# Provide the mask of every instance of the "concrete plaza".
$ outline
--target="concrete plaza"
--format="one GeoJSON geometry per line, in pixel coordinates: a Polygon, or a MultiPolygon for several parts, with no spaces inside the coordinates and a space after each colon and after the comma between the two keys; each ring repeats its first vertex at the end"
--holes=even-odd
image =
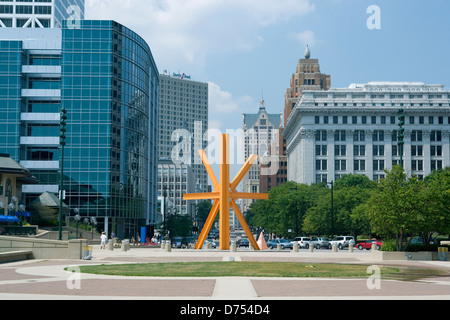
{"type": "Polygon", "coordinates": [[[333,250],[316,250],[312,252],[303,249],[298,252],[269,250],[259,252],[241,248],[236,252],[213,250],[187,250],[173,249],[169,252],[155,248],[131,248],[128,252],[120,249],[107,250],[94,246],[91,260],[30,260],[0,265],[0,299],[5,300],[148,300],[266,300],[378,300],[450,300],[450,262],[434,261],[382,261],[374,259],[370,251],[363,250],[331,252],[333,250]],[[77,266],[92,264],[146,263],[165,262],[191,262],[193,261],[270,261],[312,263],[332,263],[403,266],[447,270],[448,276],[429,277],[413,281],[381,280],[379,289],[369,289],[368,282],[370,275],[363,279],[305,278],[207,277],[188,278],[130,277],[80,274],[75,271],[77,266]],[[69,266],[75,273],[64,271],[69,266]]]}

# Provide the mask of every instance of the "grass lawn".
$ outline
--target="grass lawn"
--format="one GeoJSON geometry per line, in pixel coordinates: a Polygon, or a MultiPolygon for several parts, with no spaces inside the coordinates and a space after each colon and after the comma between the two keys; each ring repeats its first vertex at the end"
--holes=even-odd
{"type": "MultiPolygon", "coordinates": [[[[177,277],[222,277],[231,276],[254,277],[338,277],[342,278],[361,277],[367,277],[372,274],[367,272],[368,265],[334,264],[313,264],[297,263],[275,262],[189,262],[187,263],[155,263],[83,266],[80,267],[82,273],[125,276],[177,277]]],[[[381,270],[382,275],[392,275],[400,272],[400,268],[390,267],[382,267],[381,270]]]]}

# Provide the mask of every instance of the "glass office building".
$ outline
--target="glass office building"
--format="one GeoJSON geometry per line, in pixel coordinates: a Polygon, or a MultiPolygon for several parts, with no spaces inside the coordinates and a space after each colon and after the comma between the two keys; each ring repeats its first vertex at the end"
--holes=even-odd
{"type": "Polygon", "coordinates": [[[156,225],[157,193],[157,138],[159,74],[149,46],[144,40],[132,31],[113,21],[82,21],[75,27],[65,20],[61,29],[9,29],[7,33],[0,31],[0,74],[0,126],[7,128],[0,133],[0,150],[31,170],[40,181],[39,185],[23,185],[24,202],[28,204],[43,192],[58,193],[60,180],[59,113],[63,106],[68,112],[66,147],[64,151],[64,180],[65,202],[72,210],[78,208],[82,217],[96,217],[101,229],[116,233],[120,237],[134,237],[142,226],[156,225]]]}

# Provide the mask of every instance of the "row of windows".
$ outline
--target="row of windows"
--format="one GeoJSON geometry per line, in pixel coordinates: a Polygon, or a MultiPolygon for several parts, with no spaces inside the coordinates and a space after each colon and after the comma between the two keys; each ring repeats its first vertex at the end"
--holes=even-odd
{"type": "MultiPolygon", "coordinates": [[[[366,141],[366,131],[362,130],[353,130],[353,141],[359,142],[366,141]]],[[[347,130],[335,130],[333,134],[335,142],[343,141],[347,140],[347,130]]],[[[385,135],[383,130],[374,130],[372,133],[372,141],[377,142],[385,142],[385,135]]],[[[328,130],[315,130],[315,141],[328,141],[328,130]]],[[[438,142],[442,141],[442,131],[438,130],[431,130],[430,133],[430,142],[438,142]]],[[[412,130],[411,133],[411,141],[414,142],[419,141],[423,141],[423,132],[419,130],[412,130]]],[[[398,131],[394,130],[392,133],[392,141],[398,141],[398,131]]]]}
{"type": "MultiPolygon", "coordinates": [[[[15,13],[18,14],[44,14],[48,15],[52,13],[52,7],[50,6],[34,6],[20,5],[16,5],[15,8],[15,13]]],[[[12,5],[0,5],[0,13],[3,14],[14,14],[14,6],[12,5]]]]}
{"type": "MultiPolygon", "coordinates": [[[[315,156],[328,156],[328,145],[315,145],[315,156]]],[[[366,156],[366,145],[353,145],[353,156],[366,156]]],[[[385,156],[385,145],[372,145],[372,156],[385,156]]],[[[335,156],[347,156],[347,145],[334,145],[335,156]]],[[[411,145],[411,156],[423,156],[424,154],[422,145],[411,145]]],[[[442,156],[442,145],[430,145],[430,156],[442,156]]],[[[397,145],[392,145],[392,155],[399,156],[399,149],[397,145]]]]}
{"type": "MultiPolygon", "coordinates": [[[[366,160],[357,159],[353,161],[353,171],[366,171],[366,160]]],[[[328,171],[328,160],[321,160],[317,159],[315,163],[315,171],[328,171]]],[[[411,160],[411,171],[424,171],[424,160],[411,160]]],[[[372,160],[372,167],[373,171],[383,171],[385,168],[385,160],[372,160]]],[[[347,171],[347,160],[335,160],[335,171],[347,171]]],[[[443,160],[430,160],[430,167],[431,171],[443,169],[443,160]]],[[[393,166],[399,164],[399,160],[393,160],[392,163],[393,166]]]]}
{"type": "MultiPolygon", "coordinates": [[[[315,116],[315,124],[350,124],[350,120],[352,124],[387,124],[387,120],[390,124],[394,124],[398,123],[397,116],[331,116],[315,116]]],[[[405,118],[405,124],[450,124],[450,117],[438,116],[410,116],[405,118]]]]}

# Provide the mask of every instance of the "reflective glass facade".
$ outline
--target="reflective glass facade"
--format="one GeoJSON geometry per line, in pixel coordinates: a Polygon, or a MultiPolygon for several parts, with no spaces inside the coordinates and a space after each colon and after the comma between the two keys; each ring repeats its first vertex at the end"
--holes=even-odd
{"type": "Polygon", "coordinates": [[[157,193],[157,141],[159,74],[149,47],[144,40],[130,30],[113,21],[80,21],[79,28],[63,23],[62,29],[9,29],[7,33],[0,33],[0,135],[0,153],[10,153],[12,158],[32,170],[33,174],[40,179],[40,185],[24,186],[23,193],[28,204],[44,191],[58,193],[60,180],[59,112],[62,106],[68,111],[66,146],[64,150],[64,189],[66,193],[65,203],[72,209],[79,208],[83,217],[96,217],[99,224],[105,223],[105,230],[114,231],[121,237],[134,236],[139,227],[156,223],[157,193]],[[1,40],[22,37],[23,41],[1,40]]]}
{"type": "MultiPolygon", "coordinates": [[[[113,21],[81,21],[81,28],[77,29],[63,24],[62,71],[62,105],[68,110],[67,143],[66,149],[65,174],[68,181],[65,187],[69,206],[81,208],[85,215],[118,219],[147,219],[147,212],[156,213],[156,202],[157,146],[156,142],[157,126],[157,99],[159,80],[157,69],[152,57],[150,49],[143,39],[130,30],[113,21]]],[[[151,225],[153,213],[148,218],[151,225]]]]}
{"type": "Polygon", "coordinates": [[[20,117],[22,66],[22,42],[18,41],[0,41],[0,125],[1,131],[0,148],[0,152],[9,154],[14,159],[19,159],[19,141],[20,137],[19,133],[20,117]]]}

